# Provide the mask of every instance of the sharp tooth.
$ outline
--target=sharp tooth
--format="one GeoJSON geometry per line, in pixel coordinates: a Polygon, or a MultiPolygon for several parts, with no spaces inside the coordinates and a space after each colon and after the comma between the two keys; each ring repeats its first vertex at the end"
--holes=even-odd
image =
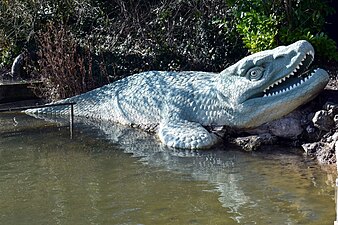
{"type": "Polygon", "coordinates": [[[289,91],[289,87],[288,87],[284,90],[289,91]]]}
{"type": "Polygon", "coordinates": [[[263,97],[267,97],[267,93],[266,95],[265,93],[263,97]]]}
{"type": "Polygon", "coordinates": [[[300,65],[297,65],[296,70],[300,69],[300,65]]]}
{"type": "Polygon", "coordinates": [[[304,82],[303,78],[300,82],[300,84],[304,83],[304,82]]]}
{"type": "Polygon", "coordinates": [[[305,76],[304,81],[307,81],[308,79],[308,77],[306,77],[305,76]]]}
{"type": "Polygon", "coordinates": [[[286,79],[286,77],[283,77],[282,80],[285,81],[286,79]]]}
{"type": "Polygon", "coordinates": [[[295,85],[294,83],[293,88],[297,87],[296,83],[295,85]]]}
{"type": "Polygon", "coordinates": [[[303,65],[303,61],[306,59],[304,58],[302,62],[299,63],[298,67],[303,65]]]}
{"type": "Polygon", "coordinates": [[[308,53],[313,57],[314,57],[314,53],[315,52],[311,51],[308,53]]]}
{"type": "Polygon", "coordinates": [[[271,96],[271,93],[268,93],[268,97],[271,96]]]}
{"type": "Polygon", "coordinates": [[[282,79],[281,78],[278,82],[279,84],[282,83],[282,79]]]}

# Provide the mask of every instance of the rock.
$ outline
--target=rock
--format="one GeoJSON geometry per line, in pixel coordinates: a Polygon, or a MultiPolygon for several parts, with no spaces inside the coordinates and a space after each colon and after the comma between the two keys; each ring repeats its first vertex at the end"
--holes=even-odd
{"type": "Polygon", "coordinates": [[[313,157],[311,158],[317,159],[320,164],[331,164],[336,163],[337,159],[336,158],[336,154],[338,151],[338,131],[326,133],[321,140],[317,142],[304,144],[302,146],[304,150],[307,155],[313,157]]]}
{"type": "Polygon", "coordinates": [[[332,164],[336,163],[335,150],[335,149],[331,147],[333,147],[333,145],[324,144],[324,145],[320,147],[316,154],[317,154],[317,160],[318,160],[320,164],[332,164]]]}
{"type": "Polygon", "coordinates": [[[336,116],[335,114],[333,121],[334,119],[335,124],[338,125],[338,114],[336,116]]]}
{"type": "Polygon", "coordinates": [[[336,161],[337,163],[338,151],[338,139],[335,143],[335,149],[336,161]]]}
{"type": "Polygon", "coordinates": [[[326,131],[330,131],[333,127],[334,129],[334,122],[332,117],[330,116],[328,111],[324,110],[319,110],[321,111],[317,111],[312,119],[314,126],[321,130],[326,131]]]}
{"type": "Polygon", "coordinates": [[[336,131],[332,136],[333,141],[338,141],[338,131],[336,131]]]}
{"type": "Polygon", "coordinates": [[[312,143],[303,144],[302,146],[306,154],[311,157],[317,159],[320,164],[332,164],[336,163],[335,151],[334,147],[334,143],[316,142],[312,143]]]}
{"type": "Polygon", "coordinates": [[[315,142],[313,143],[307,143],[302,145],[302,147],[307,155],[309,155],[315,153],[317,148],[318,148],[320,144],[319,142],[315,142]]]}
{"type": "Polygon", "coordinates": [[[252,151],[256,150],[260,147],[262,143],[259,137],[259,136],[252,135],[252,136],[243,137],[239,137],[235,139],[234,138],[234,143],[239,146],[246,151],[252,151]]]}
{"type": "Polygon", "coordinates": [[[269,122],[262,125],[254,129],[248,130],[245,131],[249,133],[254,135],[259,134],[264,134],[269,133],[277,137],[285,138],[295,140],[304,130],[301,123],[305,124],[303,116],[300,111],[295,111],[280,119],[269,122]]]}
{"type": "Polygon", "coordinates": [[[326,142],[336,142],[338,139],[338,131],[336,132],[331,136],[329,136],[326,140],[326,142]]]}
{"type": "Polygon", "coordinates": [[[253,151],[257,150],[264,144],[273,144],[276,140],[276,138],[271,135],[272,134],[267,133],[266,134],[254,135],[243,137],[239,137],[235,138],[232,142],[237,145],[241,147],[243,150],[248,151],[253,151]]]}
{"type": "Polygon", "coordinates": [[[309,134],[315,133],[315,131],[316,131],[314,127],[310,125],[309,124],[306,128],[306,132],[309,134]]]}
{"type": "Polygon", "coordinates": [[[269,128],[272,134],[278,137],[293,139],[296,139],[304,130],[301,125],[301,120],[294,118],[286,117],[279,120],[274,121],[269,124],[269,128]]]}
{"type": "Polygon", "coordinates": [[[333,115],[338,114],[338,104],[331,102],[326,102],[324,106],[323,105],[323,109],[329,112],[329,114],[333,116],[333,115]]]}

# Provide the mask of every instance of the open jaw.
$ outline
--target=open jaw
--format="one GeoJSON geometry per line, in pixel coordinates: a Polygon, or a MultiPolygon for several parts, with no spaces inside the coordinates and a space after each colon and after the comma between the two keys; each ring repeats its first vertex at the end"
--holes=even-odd
{"type": "Polygon", "coordinates": [[[314,57],[314,53],[310,50],[297,65],[293,67],[295,67],[292,72],[280,78],[266,88],[261,92],[250,98],[254,98],[258,98],[256,97],[262,98],[280,95],[284,93],[288,92],[300,86],[304,83],[305,83],[316,73],[318,69],[309,69],[310,66],[313,61],[314,57]]]}

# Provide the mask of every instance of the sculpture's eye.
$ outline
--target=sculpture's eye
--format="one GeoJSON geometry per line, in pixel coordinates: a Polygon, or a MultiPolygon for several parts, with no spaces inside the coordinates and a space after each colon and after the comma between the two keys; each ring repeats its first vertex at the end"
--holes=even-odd
{"type": "Polygon", "coordinates": [[[254,67],[247,71],[246,77],[250,80],[252,81],[256,81],[261,79],[263,75],[264,69],[265,68],[259,67],[254,67]]]}

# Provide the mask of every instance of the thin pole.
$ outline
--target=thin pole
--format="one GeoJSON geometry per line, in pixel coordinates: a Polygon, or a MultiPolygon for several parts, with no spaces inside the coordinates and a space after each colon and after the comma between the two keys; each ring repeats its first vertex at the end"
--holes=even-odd
{"type": "Polygon", "coordinates": [[[6,108],[2,108],[0,109],[0,113],[4,112],[21,111],[29,109],[44,108],[58,106],[73,105],[77,103],[71,102],[69,103],[60,103],[52,104],[38,105],[28,106],[20,107],[16,107],[10,108],[12,107],[6,108]]]}
{"type": "MultiPolygon", "coordinates": [[[[338,178],[336,178],[335,187],[335,199],[336,215],[336,220],[334,221],[334,225],[338,225],[338,178]]],[[[338,159],[338,139],[335,144],[335,151],[336,157],[336,161],[337,173],[338,171],[338,165],[337,167],[338,159]]]]}
{"type": "Polygon", "coordinates": [[[335,200],[336,216],[336,220],[334,221],[334,225],[338,225],[338,178],[336,178],[335,187],[335,200]]]}
{"type": "Polygon", "coordinates": [[[72,103],[70,106],[70,139],[73,139],[73,135],[74,121],[74,106],[72,103]]]}
{"type": "Polygon", "coordinates": [[[16,107],[10,108],[12,107],[6,108],[0,108],[0,113],[7,112],[17,111],[21,111],[29,109],[44,108],[57,106],[61,106],[70,105],[70,136],[71,140],[73,137],[74,119],[74,104],[77,104],[74,102],[71,102],[67,103],[57,103],[53,104],[37,105],[20,107],[16,107]]]}

